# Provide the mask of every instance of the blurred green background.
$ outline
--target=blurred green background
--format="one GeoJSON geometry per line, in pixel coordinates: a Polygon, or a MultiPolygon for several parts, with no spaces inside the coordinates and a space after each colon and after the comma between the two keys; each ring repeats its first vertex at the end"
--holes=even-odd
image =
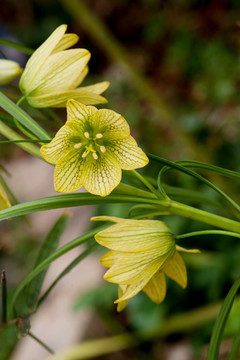
{"type": "MultiPolygon", "coordinates": [[[[29,0],[1,0],[0,5],[0,36],[20,43],[35,50],[59,24],[68,23],[68,32],[78,33],[80,39],[77,47],[87,48],[92,55],[89,65],[90,70],[84,84],[107,80],[112,84],[105,94],[108,100],[107,107],[122,114],[130,124],[133,135],[144,150],[171,160],[193,159],[207,162],[236,171],[240,171],[240,97],[239,93],[240,75],[239,49],[240,45],[240,1],[215,0],[211,1],[195,0],[174,0],[170,1],[150,0],[131,1],[127,0],[90,0],[82,1],[64,0],[60,1],[48,0],[35,1],[29,0]]],[[[162,305],[154,305],[143,293],[132,299],[123,314],[117,315],[113,303],[116,293],[114,285],[106,284],[77,299],[73,306],[74,311],[91,307],[105,323],[113,322],[107,331],[117,332],[121,329],[155,332],[170,316],[214,303],[224,298],[232,283],[240,273],[240,243],[235,239],[214,236],[184,240],[182,246],[202,249],[202,255],[186,255],[189,283],[185,292],[169,280],[167,297],[162,305]]],[[[192,344],[194,351],[193,359],[200,359],[203,345],[209,342],[213,320],[193,330],[183,332],[180,330],[163,338],[157,335],[137,349],[116,354],[116,359],[168,359],[161,346],[171,347],[175,342],[187,341],[192,344]]],[[[16,269],[25,265],[23,272],[27,273],[32,264],[23,265],[25,252],[36,254],[40,239],[25,239],[21,246],[14,244],[10,252],[7,247],[1,246],[0,262],[11,261],[16,269]]],[[[190,188],[214,201],[218,199],[213,192],[186,176],[171,171],[166,178],[168,184],[185,188],[190,188]]],[[[174,216],[165,219],[176,234],[207,229],[207,226],[174,216]]],[[[240,185],[235,181],[210,177],[238,202],[240,185]]],[[[21,151],[17,152],[13,145],[1,147],[0,157],[4,160],[26,155],[21,151]]],[[[127,216],[127,206],[112,206],[101,207],[97,212],[127,216]]],[[[235,334],[240,328],[235,322],[240,316],[239,303],[227,328],[227,336],[235,334]]],[[[27,58],[14,52],[13,56],[24,64],[27,58]]],[[[154,163],[151,169],[152,175],[157,175],[159,167],[154,163]]],[[[206,203],[202,208],[211,212],[216,208],[206,203]]],[[[8,225],[8,231],[14,232],[14,225],[8,225]]],[[[15,342],[8,346],[8,357],[15,342]]],[[[6,335],[0,333],[0,340],[5,339],[6,335]]],[[[59,115],[64,117],[64,112],[58,111],[59,115]]],[[[111,356],[100,357],[110,360],[111,356]]]]}

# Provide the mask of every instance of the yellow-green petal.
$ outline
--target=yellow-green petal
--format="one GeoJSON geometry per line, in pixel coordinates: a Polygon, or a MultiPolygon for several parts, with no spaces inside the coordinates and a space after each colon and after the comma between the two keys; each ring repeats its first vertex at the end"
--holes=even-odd
{"type": "Polygon", "coordinates": [[[136,142],[133,137],[130,136],[126,139],[113,140],[107,150],[110,153],[116,158],[120,165],[122,169],[126,170],[130,170],[143,167],[148,164],[149,160],[143,151],[138,147],[136,142]]]}
{"type": "Polygon", "coordinates": [[[22,71],[23,71],[18,63],[14,61],[6,59],[0,59],[0,83],[1,85],[5,85],[9,83],[17,77],[21,75],[22,71]]]}
{"type": "Polygon", "coordinates": [[[109,140],[113,138],[116,139],[129,137],[130,133],[130,129],[128,124],[124,118],[119,114],[111,110],[104,109],[100,109],[99,112],[99,119],[101,130],[101,132],[105,135],[103,136],[109,140]]]}
{"type": "Polygon", "coordinates": [[[94,216],[96,217],[92,217],[91,220],[92,221],[109,221],[117,223],[126,221],[128,219],[115,217],[109,216],[94,216]]]}
{"type": "Polygon", "coordinates": [[[172,258],[170,260],[164,267],[163,270],[166,274],[169,277],[173,280],[177,282],[181,287],[185,288],[187,285],[187,273],[185,264],[182,258],[178,252],[176,252],[172,258]]]}
{"type": "Polygon", "coordinates": [[[67,25],[60,25],[48,38],[33,54],[28,61],[25,68],[20,80],[20,89],[25,95],[33,90],[32,82],[34,81],[35,74],[36,75],[44,64],[45,61],[52,52],[59,42],[63,36],[67,28],[67,25]]]}
{"type": "Polygon", "coordinates": [[[122,296],[113,303],[115,303],[126,302],[124,301],[128,300],[140,292],[146,285],[151,278],[153,276],[151,275],[141,281],[135,284],[134,284],[127,286],[127,287],[122,296]]]}
{"type": "MultiPolygon", "coordinates": [[[[119,285],[118,288],[118,298],[121,298],[126,290],[127,290],[128,285],[119,285]]],[[[130,300],[126,300],[124,301],[120,301],[117,305],[117,311],[120,312],[126,307],[129,301],[130,300]]]]}
{"type": "Polygon", "coordinates": [[[83,169],[85,160],[81,157],[76,155],[76,151],[73,150],[71,154],[69,153],[65,161],[61,163],[56,165],[54,173],[54,183],[56,192],[64,193],[73,192],[81,188],[83,184],[82,179],[83,169]]]}
{"type": "Polygon", "coordinates": [[[77,157],[78,151],[74,148],[74,144],[70,139],[70,137],[76,136],[76,134],[74,126],[72,126],[68,124],[69,125],[64,125],[57,133],[51,142],[47,144],[42,146],[40,150],[42,155],[46,161],[52,164],[55,164],[60,163],[65,159],[69,152],[73,150],[77,157]]]}
{"type": "MultiPolygon", "coordinates": [[[[156,220],[143,220],[121,219],[120,222],[105,229],[96,234],[95,238],[98,243],[110,249],[125,252],[141,252],[154,249],[158,249],[158,254],[163,255],[175,246],[174,236],[168,226],[163,222],[156,220]]],[[[111,221],[111,217],[107,219],[111,221]]]]}
{"type": "Polygon", "coordinates": [[[102,196],[106,196],[111,193],[114,188],[120,183],[122,174],[121,169],[119,165],[116,160],[110,157],[100,157],[96,160],[89,154],[86,159],[83,169],[83,185],[87,191],[93,194],[102,196]]]}
{"type": "Polygon", "coordinates": [[[143,290],[146,294],[153,302],[158,304],[162,302],[164,299],[166,295],[166,291],[167,289],[165,275],[164,276],[163,272],[157,272],[144,287],[143,290]]]}
{"type": "Polygon", "coordinates": [[[72,89],[76,78],[78,78],[81,73],[85,67],[90,58],[90,54],[88,50],[84,49],[69,49],[71,50],[62,51],[57,53],[50,56],[45,60],[44,65],[37,73],[32,80],[32,90],[28,92],[27,96],[36,97],[43,95],[47,93],[60,92],[72,89]]]}
{"type": "Polygon", "coordinates": [[[202,252],[198,249],[186,249],[182,247],[181,247],[178,245],[176,245],[176,250],[181,252],[194,253],[199,253],[202,252]]]}
{"type": "Polygon", "coordinates": [[[0,184],[0,210],[2,210],[11,206],[10,202],[8,198],[5,190],[1,183],[0,184]]]}
{"type": "Polygon", "coordinates": [[[67,33],[69,34],[64,34],[60,41],[58,43],[55,47],[53,51],[50,53],[53,54],[62,51],[71,47],[77,43],[79,39],[79,36],[73,33],[67,33]]]}
{"type": "Polygon", "coordinates": [[[87,92],[91,92],[97,94],[101,94],[103,92],[109,87],[110,83],[107,81],[102,81],[104,82],[100,82],[89,86],[81,87],[81,89],[87,92]]]}
{"type": "Polygon", "coordinates": [[[122,253],[115,251],[109,251],[103,255],[100,259],[100,264],[104,266],[109,268],[114,265],[114,263],[118,260],[121,255],[122,257],[122,253]]]}
{"type": "Polygon", "coordinates": [[[95,107],[91,106],[87,106],[72,99],[68,101],[67,106],[67,123],[73,123],[77,126],[79,126],[84,127],[85,131],[89,131],[93,128],[94,130],[99,127],[99,118],[98,111],[95,107]]]}
{"type": "Polygon", "coordinates": [[[164,266],[166,262],[171,255],[171,251],[165,255],[159,256],[158,250],[151,250],[143,252],[133,253],[124,253],[104,275],[104,279],[110,282],[121,284],[127,284],[131,285],[143,280],[145,278],[150,275],[153,275],[164,266]]]}

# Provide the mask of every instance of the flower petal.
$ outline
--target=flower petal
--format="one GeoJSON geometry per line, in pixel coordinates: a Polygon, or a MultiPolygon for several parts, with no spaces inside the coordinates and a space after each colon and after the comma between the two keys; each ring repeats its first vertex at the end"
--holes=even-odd
{"type": "Polygon", "coordinates": [[[99,120],[98,111],[95,107],[91,106],[87,106],[72,99],[68,101],[67,106],[67,123],[73,123],[77,126],[80,126],[90,133],[92,130],[93,127],[94,129],[99,127],[99,120]]]}
{"type": "Polygon", "coordinates": [[[41,108],[52,107],[65,107],[67,103],[70,99],[78,100],[81,104],[90,105],[105,103],[108,101],[104,97],[93,93],[87,92],[82,90],[82,88],[77,89],[73,90],[62,91],[64,92],[46,94],[38,96],[32,96],[27,97],[28,103],[33,107],[41,108]]]}
{"type": "Polygon", "coordinates": [[[109,87],[110,83],[107,81],[102,81],[104,82],[100,82],[93,85],[82,87],[80,88],[83,90],[87,92],[92,92],[97,94],[101,94],[103,92],[109,87]]]}
{"type": "Polygon", "coordinates": [[[166,255],[159,256],[158,249],[148,251],[136,253],[124,253],[104,275],[104,279],[110,282],[121,284],[135,284],[150,275],[154,275],[157,271],[161,269],[171,256],[173,251],[169,251],[166,255]]]}
{"type": "Polygon", "coordinates": [[[89,154],[86,159],[83,170],[83,185],[88,192],[98,195],[102,196],[106,196],[120,183],[121,179],[121,174],[122,176],[121,170],[116,160],[109,156],[101,156],[96,160],[89,154]]]}
{"type": "Polygon", "coordinates": [[[151,275],[141,281],[136,284],[128,285],[122,296],[113,303],[119,303],[128,300],[140,292],[146,285],[151,278],[153,276],[151,275]]]}
{"type": "Polygon", "coordinates": [[[122,254],[121,252],[113,251],[109,251],[103,255],[100,260],[100,264],[104,266],[109,268],[114,265],[114,264],[122,254]]]}
{"type": "Polygon", "coordinates": [[[198,249],[186,249],[182,247],[181,247],[178,245],[176,245],[176,250],[180,252],[195,253],[199,253],[202,252],[198,249]]]}
{"type": "Polygon", "coordinates": [[[128,124],[124,118],[119,114],[111,110],[104,109],[100,109],[99,112],[99,119],[101,128],[100,132],[104,134],[104,137],[110,140],[110,139],[115,138],[113,139],[125,138],[129,137],[130,133],[130,129],[128,124]]]}
{"type": "Polygon", "coordinates": [[[5,190],[1,183],[0,184],[0,210],[2,210],[11,206],[10,202],[9,201],[5,190]]]}
{"type": "Polygon", "coordinates": [[[43,145],[40,150],[43,156],[46,161],[52,164],[56,164],[61,162],[62,161],[63,161],[70,151],[74,150],[74,151],[77,157],[78,150],[74,148],[74,143],[75,142],[71,141],[71,137],[76,137],[76,130],[74,126],[70,124],[67,124],[62,127],[57,133],[51,142],[46,145],[43,145]]]}
{"type": "Polygon", "coordinates": [[[55,191],[63,193],[73,192],[81,188],[83,184],[82,179],[83,169],[85,160],[78,154],[74,150],[67,155],[66,161],[56,165],[54,173],[54,179],[55,191]]]}
{"type": "MultiPolygon", "coordinates": [[[[119,285],[118,288],[118,298],[122,298],[120,297],[123,296],[124,293],[127,289],[128,285],[119,285]]],[[[120,312],[126,307],[129,301],[127,299],[126,301],[122,301],[117,304],[117,311],[120,312]]]]}
{"type": "Polygon", "coordinates": [[[126,219],[125,218],[121,218],[108,216],[94,216],[96,217],[92,217],[91,220],[92,221],[111,221],[117,223],[126,221],[126,219]]]}
{"type": "Polygon", "coordinates": [[[79,76],[85,67],[90,58],[90,54],[88,50],[84,49],[71,49],[69,50],[62,51],[48,57],[45,61],[44,65],[32,79],[31,88],[32,89],[28,88],[28,95],[32,97],[37,97],[43,95],[47,93],[60,92],[72,89],[76,79],[80,77],[79,76]]]}
{"type": "Polygon", "coordinates": [[[122,169],[126,170],[130,170],[138,168],[143,167],[148,164],[149,160],[143,151],[138,147],[136,142],[133,137],[130,136],[126,139],[113,140],[110,145],[110,146],[107,147],[107,151],[109,152],[116,158],[120,165],[122,169]]]}
{"type": "Polygon", "coordinates": [[[152,301],[158,304],[162,302],[164,299],[166,295],[166,291],[167,289],[165,275],[164,276],[163,272],[157,272],[150,280],[143,289],[143,290],[152,301]]]}
{"type": "Polygon", "coordinates": [[[30,58],[27,63],[24,71],[21,77],[19,85],[21,90],[23,94],[26,94],[26,91],[29,91],[34,88],[32,86],[32,82],[35,76],[39,71],[44,64],[45,61],[52,52],[59,42],[63,36],[67,28],[67,25],[60,25],[48,38],[33,54],[30,58]]]}
{"type": "Polygon", "coordinates": [[[79,37],[77,34],[67,33],[69,34],[64,34],[60,41],[58,43],[55,47],[53,51],[50,53],[53,54],[62,51],[71,47],[77,43],[79,39],[79,37]]]}
{"type": "MultiPolygon", "coordinates": [[[[169,251],[173,247],[175,248],[174,236],[168,226],[163,222],[156,220],[142,220],[123,219],[118,223],[113,225],[101,231],[95,235],[95,238],[98,243],[110,249],[123,252],[139,252],[157,249],[159,255],[162,255],[169,251]]],[[[111,221],[111,217],[107,219],[111,221]]]]}
{"type": "Polygon", "coordinates": [[[178,252],[175,252],[174,256],[172,257],[168,263],[164,266],[163,270],[166,274],[169,277],[178,283],[181,287],[185,288],[187,285],[187,273],[185,264],[182,258],[178,252]]]}

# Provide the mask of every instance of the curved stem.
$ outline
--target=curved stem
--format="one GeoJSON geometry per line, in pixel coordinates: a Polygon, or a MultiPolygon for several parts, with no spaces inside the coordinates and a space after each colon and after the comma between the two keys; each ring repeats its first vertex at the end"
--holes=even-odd
{"type": "Polygon", "coordinates": [[[161,199],[165,198],[166,200],[167,196],[166,197],[162,194],[159,193],[146,178],[139,173],[135,170],[132,170],[132,172],[135,176],[138,179],[153,193],[156,197],[161,199]]]}
{"type": "Polygon", "coordinates": [[[240,234],[234,232],[221,230],[208,230],[204,231],[198,231],[184,234],[176,236],[176,239],[179,240],[190,237],[194,236],[209,235],[215,234],[222,235],[230,236],[240,238],[240,234]]]}

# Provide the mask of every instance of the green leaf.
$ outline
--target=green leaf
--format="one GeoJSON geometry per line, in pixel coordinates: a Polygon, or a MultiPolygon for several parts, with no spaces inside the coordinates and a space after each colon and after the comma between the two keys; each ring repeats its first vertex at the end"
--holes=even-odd
{"type": "Polygon", "coordinates": [[[97,232],[103,230],[107,226],[102,226],[97,228],[96,228],[73,240],[67,244],[56,251],[51,255],[40,263],[36,268],[34,268],[32,272],[27,275],[27,276],[18,287],[15,292],[12,299],[11,304],[11,313],[12,311],[17,298],[25,286],[27,285],[38,275],[51,263],[63,255],[67,252],[91,239],[97,232]]]}
{"type": "MultiPolygon", "coordinates": [[[[61,236],[65,229],[70,217],[70,214],[65,213],[58,219],[49,233],[42,245],[37,257],[36,262],[34,268],[35,268],[43,261],[47,258],[57,249],[61,236]]],[[[45,270],[40,273],[28,286],[25,293],[27,299],[27,303],[31,312],[34,307],[36,303],[46,274],[49,266],[46,266],[45,270]]]]}
{"type": "Polygon", "coordinates": [[[2,38],[0,38],[0,44],[3,45],[13,48],[29,55],[33,55],[31,54],[35,51],[27,47],[20,44],[16,43],[12,41],[7,40],[2,38]]]}
{"type": "Polygon", "coordinates": [[[225,299],[222,306],[216,321],[214,327],[211,338],[208,352],[207,356],[207,360],[217,360],[218,358],[220,345],[225,325],[228,317],[235,297],[240,286],[240,278],[238,278],[234,283],[232,286],[225,299]]]}
{"type": "Polygon", "coordinates": [[[0,93],[0,105],[6,112],[10,114],[16,119],[26,128],[41,139],[47,140],[51,141],[51,138],[47,132],[33,119],[23,110],[13,102],[1,92],[0,93]]]}
{"type": "Polygon", "coordinates": [[[191,167],[199,169],[202,169],[217,173],[230,178],[235,179],[240,179],[240,173],[220,167],[213,165],[197,161],[189,161],[183,160],[185,161],[177,161],[176,163],[185,167],[191,167]]]}
{"type": "Polygon", "coordinates": [[[98,247],[98,245],[94,240],[92,243],[88,245],[87,249],[85,250],[72,261],[60,274],[49,287],[41,297],[38,301],[37,304],[36,308],[38,308],[58,282],[64,276],[68,273],[84,259],[98,247]]]}

